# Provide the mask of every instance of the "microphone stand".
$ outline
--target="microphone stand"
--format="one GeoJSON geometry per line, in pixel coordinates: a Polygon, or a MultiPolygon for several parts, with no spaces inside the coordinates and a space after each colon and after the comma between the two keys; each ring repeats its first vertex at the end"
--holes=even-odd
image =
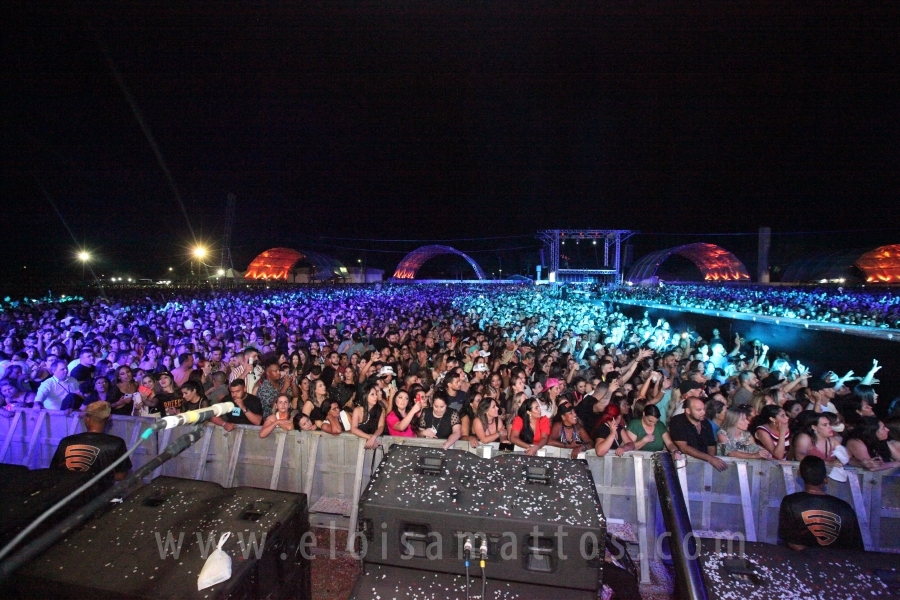
{"type": "Polygon", "coordinates": [[[19,568],[64,537],[91,517],[97,512],[108,505],[113,498],[126,496],[144,485],[142,478],[198,441],[203,436],[203,425],[198,424],[188,433],[171,442],[160,454],[119,482],[73,513],[66,519],[55,526],[11,556],[0,564],[0,584],[2,584],[19,568]]]}

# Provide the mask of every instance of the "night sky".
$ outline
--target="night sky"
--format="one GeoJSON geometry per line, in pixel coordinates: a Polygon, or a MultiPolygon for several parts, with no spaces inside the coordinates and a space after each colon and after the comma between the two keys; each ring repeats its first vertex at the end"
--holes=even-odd
{"type": "MultiPolygon", "coordinates": [[[[74,242],[47,197],[53,200],[75,237],[102,257],[97,269],[158,277],[168,265],[183,265],[193,235],[213,243],[220,239],[226,194],[238,194],[233,257],[240,270],[260,251],[275,244],[331,252],[349,262],[367,247],[366,262],[392,269],[402,255],[388,252],[417,246],[365,241],[369,239],[442,239],[504,237],[493,242],[454,242],[461,249],[538,247],[531,235],[539,228],[620,227],[651,233],[749,232],[767,224],[777,232],[837,230],[830,245],[865,246],[875,239],[896,243],[900,181],[900,22],[898,4],[820,3],[700,3],[687,10],[669,3],[371,2],[4,2],[3,10],[2,179],[3,217],[0,227],[3,277],[20,277],[25,264],[36,274],[75,272],[74,242]],[[117,69],[169,172],[188,219],[113,71],[117,69]]],[[[643,250],[665,247],[662,237],[650,235],[636,242],[643,250]]]]}

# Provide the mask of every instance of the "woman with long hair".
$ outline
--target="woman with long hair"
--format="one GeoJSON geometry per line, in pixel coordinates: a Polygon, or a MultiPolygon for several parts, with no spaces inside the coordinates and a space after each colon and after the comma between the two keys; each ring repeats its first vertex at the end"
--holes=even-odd
{"type": "Polygon", "coordinates": [[[861,418],[854,428],[848,434],[846,442],[847,451],[850,455],[850,466],[861,467],[871,471],[880,471],[900,467],[900,444],[889,439],[890,433],[887,427],[875,416],[861,418]]]}
{"type": "Polygon", "coordinates": [[[311,395],[311,399],[306,401],[302,406],[302,412],[306,415],[320,428],[327,412],[324,406],[324,402],[332,397],[323,380],[317,380],[312,384],[313,392],[311,395]]]}
{"type": "Polygon", "coordinates": [[[311,380],[306,375],[300,379],[298,384],[299,396],[296,404],[300,407],[305,406],[307,402],[311,402],[312,395],[311,391],[313,387],[311,380]]]}
{"type": "Polygon", "coordinates": [[[550,430],[550,420],[542,414],[541,404],[535,397],[525,400],[518,409],[518,413],[512,424],[510,436],[510,442],[519,447],[524,448],[527,455],[533,456],[549,442],[550,430]]]}
{"type": "Polygon", "coordinates": [[[717,455],[745,459],[772,459],[772,454],[754,443],[752,438],[748,431],[750,422],[747,411],[739,407],[731,407],[727,409],[724,421],[717,435],[717,455]]]}
{"type": "Polygon", "coordinates": [[[152,415],[159,413],[159,399],[157,396],[157,385],[155,380],[152,375],[146,373],[141,380],[141,385],[138,390],[139,392],[142,406],[145,407],[147,412],[152,415]]]}
{"type": "Polygon", "coordinates": [[[484,398],[478,405],[475,413],[475,417],[472,422],[472,436],[476,439],[478,443],[485,444],[493,442],[499,442],[503,443],[507,442],[507,431],[505,425],[500,417],[500,408],[498,400],[494,398],[484,398]]]}
{"type": "MultiPolygon", "coordinates": [[[[461,435],[463,440],[468,440],[473,447],[477,445],[477,439],[472,432],[472,424],[476,417],[476,412],[483,398],[483,394],[476,390],[471,397],[466,399],[460,412],[461,435]]],[[[470,392],[473,390],[470,387],[470,392]]]]}
{"type": "Polygon", "coordinates": [[[294,350],[288,358],[289,367],[292,374],[298,379],[302,376],[303,372],[305,357],[301,350],[294,350]]]}
{"type": "Polygon", "coordinates": [[[554,418],[557,408],[557,402],[564,385],[559,379],[553,378],[548,378],[544,384],[544,390],[540,395],[539,399],[541,406],[542,415],[550,419],[554,418]]]}
{"type": "Polygon", "coordinates": [[[812,410],[804,410],[797,417],[797,432],[793,438],[792,443],[794,454],[793,460],[800,461],[807,455],[817,456],[825,461],[828,466],[842,466],[841,461],[834,456],[834,450],[840,442],[836,440],[830,413],[819,413],[812,410]]]}
{"type": "Polygon", "coordinates": [[[783,408],[777,405],[765,405],[758,416],[752,420],[749,429],[759,445],[771,454],[775,460],[786,460],[790,446],[789,418],[783,408]]]}
{"type": "Polygon", "coordinates": [[[294,429],[294,424],[291,418],[291,400],[286,394],[280,394],[276,399],[273,412],[264,422],[259,432],[259,437],[264,438],[271,434],[276,428],[280,428],[286,431],[290,431],[294,429]]]}
{"type": "Polygon", "coordinates": [[[115,386],[111,389],[110,400],[110,404],[113,414],[124,415],[131,415],[134,396],[138,389],[138,384],[134,381],[133,372],[130,366],[123,365],[117,368],[116,373],[117,380],[115,386]]]}
{"type": "Polygon", "coordinates": [[[386,422],[388,435],[399,437],[416,437],[416,433],[412,425],[416,417],[423,408],[424,404],[423,396],[419,396],[416,401],[411,402],[409,393],[404,390],[398,390],[394,396],[393,405],[386,418],[386,422]]]}
{"type": "Polygon", "coordinates": [[[385,422],[384,408],[381,401],[381,393],[377,383],[372,381],[365,383],[360,397],[357,401],[352,414],[350,432],[366,440],[365,447],[371,449],[379,445],[379,437],[384,432],[385,422]]]}
{"type": "Polygon", "coordinates": [[[358,382],[357,374],[355,369],[349,365],[341,369],[340,375],[341,381],[338,385],[336,391],[338,400],[340,401],[342,407],[352,406],[353,401],[357,392],[358,382]]]}
{"type": "Polygon", "coordinates": [[[209,400],[205,397],[202,385],[196,381],[188,380],[181,387],[181,392],[183,400],[182,411],[188,411],[209,407],[209,400]]]}

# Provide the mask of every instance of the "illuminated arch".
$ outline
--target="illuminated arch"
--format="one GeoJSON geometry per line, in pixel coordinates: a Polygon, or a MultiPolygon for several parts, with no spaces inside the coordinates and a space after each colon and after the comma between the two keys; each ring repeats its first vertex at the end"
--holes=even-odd
{"type": "Polygon", "coordinates": [[[629,273],[627,279],[636,283],[652,279],[655,275],[660,265],[672,255],[680,255],[694,263],[700,270],[706,281],[750,281],[750,276],[744,264],[732,253],[717,245],[704,243],[695,243],[659,251],[646,256],[635,263],[629,273]]]}
{"type": "Polygon", "coordinates": [[[484,273],[479,265],[471,258],[467,255],[449,246],[437,245],[430,245],[421,247],[407,254],[400,262],[393,276],[394,279],[401,280],[411,280],[415,278],[417,272],[425,262],[437,256],[447,254],[455,254],[466,260],[474,270],[479,280],[485,279],[484,273]]]}
{"type": "Polygon", "coordinates": [[[856,266],[863,271],[867,282],[876,283],[895,283],[900,281],[900,244],[893,244],[879,247],[860,256],[856,262],[856,266]]]}
{"type": "Polygon", "coordinates": [[[259,254],[249,265],[244,277],[248,279],[279,280],[284,281],[288,280],[295,265],[304,259],[312,265],[314,272],[310,274],[310,279],[324,279],[345,278],[349,276],[346,268],[336,259],[318,253],[307,251],[299,251],[288,248],[273,248],[259,254]]]}

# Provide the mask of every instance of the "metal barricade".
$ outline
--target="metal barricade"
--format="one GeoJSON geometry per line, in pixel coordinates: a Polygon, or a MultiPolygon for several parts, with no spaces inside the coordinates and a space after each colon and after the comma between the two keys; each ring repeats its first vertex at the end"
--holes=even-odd
{"type": "MultiPolygon", "coordinates": [[[[365,449],[365,441],[347,432],[336,436],[320,432],[277,430],[266,438],[259,438],[259,427],[239,425],[231,432],[207,423],[202,440],[153,473],[216,482],[226,487],[251,486],[307,494],[313,524],[353,529],[360,495],[373,471],[393,444],[440,447],[444,440],[383,436],[381,448],[365,449]]],[[[687,502],[692,526],[699,535],[777,543],[778,508],[784,496],[803,488],[797,476],[798,463],[724,458],[730,468],[720,473],[707,463],[691,459],[678,463],[678,478],[687,502]]],[[[657,540],[663,526],[657,524],[658,500],[649,452],[632,452],[622,456],[586,457],[607,520],[630,526],[641,555],[641,581],[649,581],[649,560],[657,560],[657,540]]],[[[870,472],[846,467],[848,482],[828,481],[828,492],[849,502],[857,511],[866,549],[900,553],[900,471],[870,472]]],[[[61,438],[84,430],[78,413],[19,409],[10,417],[0,419],[0,461],[38,468],[47,466],[61,438]]],[[[112,416],[109,433],[122,437],[129,446],[140,440],[140,434],[153,419],[112,416]]],[[[186,428],[164,430],[144,441],[131,459],[136,467],[145,463],[186,428]]],[[[459,441],[453,448],[482,455],[483,448],[459,441]]],[[[547,447],[545,456],[568,460],[569,452],[547,447]]]]}

